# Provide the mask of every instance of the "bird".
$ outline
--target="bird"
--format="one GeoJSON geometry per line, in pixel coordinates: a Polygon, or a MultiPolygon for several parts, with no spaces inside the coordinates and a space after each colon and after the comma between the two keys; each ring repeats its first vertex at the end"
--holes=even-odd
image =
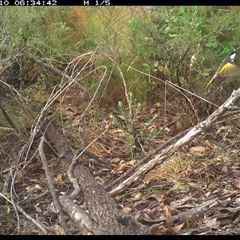
{"type": "Polygon", "coordinates": [[[223,82],[230,81],[232,81],[234,77],[240,76],[240,69],[236,64],[235,66],[234,61],[236,54],[240,49],[240,47],[231,52],[222,62],[215,73],[211,80],[209,81],[205,87],[205,90],[209,90],[208,89],[211,84],[216,78],[220,78],[221,80],[221,84],[222,86],[223,82]]]}

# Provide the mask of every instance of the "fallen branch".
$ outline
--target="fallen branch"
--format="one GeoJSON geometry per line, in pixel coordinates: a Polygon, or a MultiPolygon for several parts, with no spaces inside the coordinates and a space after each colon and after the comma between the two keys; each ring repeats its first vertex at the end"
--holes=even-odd
{"type": "Polygon", "coordinates": [[[234,91],[233,92],[226,102],[224,103],[204,121],[201,122],[193,127],[182,137],[162,151],[160,154],[158,154],[151,160],[141,167],[127,179],[126,179],[118,186],[111,191],[110,192],[111,196],[115,196],[119,194],[119,193],[123,191],[133,183],[136,182],[149,171],[155,167],[161,164],[169,157],[179,149],[179,148],[193,139],[198,135],[209,128],[210,126],[218,120],[222,118],[223,114],[224,114],[229,110],[233,110],[237,109],[234,106],[235,102],[240,98],[240,87],[238,90],[234,91]]]}
{"type": "MultiPolygon", "coordinates": [[[[105,234],[123,235],[150,234],[153,232],[156,226],[147,227],[139,223],[131,216],[122,211],[120,207],[117,203],[106,191],[103,186],[98,184],[88,168],[77,165],[74,169],[73,174],[73,178],[77,178],[82,191],[84,195],[85,203],[89,213],[78,211],[80,209],[71,201],[71,197],[65,196],[59,197],[59,201],[63,204],[63,208],[68,212],[69,216],[72,216],[76,223],[82,233],[105,234]]],[[[61,133],[58,128],[53,122],[46,118],[43,124],[42,130],[50,141],[54,144],[57,153],[60,157],[60,161],[66,171],[70,167],[76,158],[73,153],[71,147],[64,134],[61,133]]]]}
{"type": "Polygon", "coordinates": [[[93,233],[98,234],[100,234],[100,232],[97,233],[95,228],[94,230],[92,226],[92,221],[90,218],[89,214],[86,213],[79,205],[72,201],[72,199],[68,196],[64,194],[63,196],[59,196],[59,200],[62,206],[64,211],[69,214],[69,216],[75,223],[79,230],[82,235],[89,235],[93,233]]]}
{"type": "MultiPolygon", "coordinates": [[[[209,200],[191,209],[184,212],[181,212],[173,217],[174,224],[175,223],[179,224],[182,223],[186,223],[187,221],[191,221],[200,218],[204,218],[204,215],[205,209],[209,209],[209,206],[217,202],[218,198],[214,198],[214,199],[209,200]]],[[[153,224],[154,223],[164,224],[166,222],[166,218],[167,217],[163,216],[158,219],[152,220],[153,219],[147,220],[149,219],[143,219],[145,222],[153,224]]]]}
{"type": "Polygon", "coordinates": [[[11,127],[15,130],[16,130],[16,126],[15,125],[11,119],[8,115],[4,108],[1,104],[0,102],[0,109],[4,116],[7,121],[11,127]]]}
{"type": "Polygon", "coordinates": [[[60,222],[65,232],[70,235],[72,234],[69,229],[64,218],[64,214],[60,205],[57,197],[55,191],[53,181],[51,175],[50,170],[47,163],[46,157],[43,150],[44,140],[44,134],[41,138],[41,140],[39,146],[39,152],[42,162],[46,175],[47,180],[50,193],[55,207],[59,217],[60,222]]]}
{"type": "Polygon", "coordinates": [[[149,153],[142,159],[132,167],[124,173],[118,178],[108,183],[107,181],[105,184],[105,189],[109,191],[109,190],[113,189],[113,187],[120,183],[129,176],[133,173],[134,173],[137,168],[138,170],[138,168],[149,160],[151,159],[151,157],[155,155],[168,146],[184,135],[189,129],[187,129],[185,130],[174,137],[173,137],[158,147],[156,149],[149,153]]]}
{"type": "MultiPolygon", "coordinates": [[[[34,59],[34,61],[35,61],[41,66],[47,69],[60,76],[64,79],[64,78],[71,82],[72,81],[74,80],[70,77],[70,76],[65,73],[64,73],[55,67],[51,65],[47,64],[43,62],[38,59],[34,59]]],[[[77,82],[75,82],[76,85],[83,91],[89,92],[88,91],[88,90],[82,86],[82,85],[77,82]]]]}

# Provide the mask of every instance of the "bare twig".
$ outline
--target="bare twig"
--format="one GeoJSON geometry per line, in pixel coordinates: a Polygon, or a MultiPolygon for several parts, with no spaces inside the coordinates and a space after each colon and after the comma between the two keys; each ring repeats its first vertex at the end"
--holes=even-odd
{"type": "MultiPolygon", "coordinates": [[[[180,93],[183,94],[183,92],[184,92],[190,95],[194,96],[199,99],[212,105],[216,107],[220,107],[219,106],[198,95],[190,91],[175,84],[167,80],[163,80],[152,75],[139,70],[133,67],[126,64],[123,64],[130,68],[137,72],[138,72],[146,76],[150,77],[159,81],[163,83],[164,84],[166,84],[174,89],[180,93]]],[[[188,96],[184,95],[185,98],[188,96]]]]}
{"type": "MultiPolygon", "coordinates": [[[[37,221],[25,212],[22,208],[18,203],[16,205],[13,201],[12,199],[12,201],[10,200],[5,196],[1,193],[0,194],[4,199],[10,203],[11,203],[14,208],[15,210],[15,208],[19,211],[28,219],[39,228],[42,232],[42,233],[47,235],[48,233],[44,226],[39,222],[37,221]]],[[[17,216],[18,218],[18,215],[17,216]]]]}
{"type": "Polygon", "coordinates": [[[121,174],[121,176],[115,180],[110,182],[111,183],[107,183],[105,188],[106,190],[110,190],[115,186],[120,183],[134,172],[135,172],[135,170],[148,161],[154,155],[158,153],[165,148],[174,142],[185,134],[189,129],[186,130],[180,133],[174,137],[170,139],[163,144],[162,144],[158,147],[148,154],[142,159],[132,167],[128,170],[125,173],[121,174]]]}
{"type": "Polygon", "coordinates": [[[3,106],[0,104],[0,109],[2,112],[5,118],[11,127],[15,130],[16,130],[16,126],[15,125],[11,119],[8,115],[3,106]]]}
{"type": "Polygon", "coordinates": [[[17,209],[28,219],[33,223],[41,230],[43,234],[47,235],[48,233],[46,229],[41,223],[37,221],[25,212],[21,207],[22,206],[16,205],[17,209]]]}
{"type": "Polygon", "coordinates": [[[151,160],[143,166],[138,169],[138,171],[131,175],[128,179],[124,180],[121,184],[110,192],[111,196],[115,196],[124,190],[131,184],[134,182],[138,181],[144,174],[152,169],[156,166],[161,164],[182,146],[187,143],[193,139],[202,132],[207,129],[215,122],[221,118],[223,114],[227,112],[229,110],[234,109],[234,105],[236,101],[240,98],[240,87],[238,90],[234,91],[233,92],[226,102],[223,104],[204,121],[203,121],[196,125],[192,128],[181,138],[176,142],[164,150],[159,154],[158,154],[151,160]]]}
{"type": "MultiPolygon", "coordinates": [[[[63,79],[68,79],[66,80],[71,81],[73,80],[70,76],[65,73],[61,71],[55,67],[51,65],[45,63],[38,59],[34,59],[38,64],[47,69],[55,73],[56,74],[60,75],[63,79]]],[[[77,84],[79,88],[83,91],[87,91],[87,89],[85,89],[82,85],[78,83],[79,84],[77,84]]]]}
{"type": "Polygon", "coordinates": [[[5,180],[3,185],[3,189],[2,191],[3,193],[8,192],[9,192],[11,182],[12,178],[12,177],[14,174],[16,170],[16,167],[14,166],[12,167],[11,167],[5,180]]]}
{"type": "Polygon", "coordinates": [[[120,68],[116,61],[110,56],[108,54],[100,52],[102,53],[99,53],[106,57],[113,62],[117,69],[119,73],[123,83],[125,95],[127,101],[129,112],[129,119],[132,119],[132,106],[129,98],[129,94],[128,93],[126,80],[123,74],[123,73],[120,68]]]}
{"type": "Polygon", "coordinates": [[[7,202],[11,203],[11,204],[13,207],[15,211],[17,219],[17,224],[18,222],[17,226],[18,234],[19,234],[20,227],[19,222],[19,216],[17,210],[17,206],[13,200],[12,194],[10,195],[11,199],[11,200],[3,194],[0,192],[0,196],[2,196],[7,202]]]}
{"type": "Polygon", "coordinates": [[[190,46],[188,46],[184,54],[180,60],[177,67],[176,74],[177,79],[178,83],[178,84],[181,88],[182,86],[179,75],[180,66],[188,52],[190,48],[190,46]]]}
{"type": "Polygon", "coordinates": [[[41,140],[39,146],[39,152],[42,162],[43,166],[45,170],[47,180],[49,188],[50,193],[55,207],[60,220],[60,222],[65,232],[65,233],[70,235],[72,234],[69,229],[64,218],[64,214],[60,205],[54,189],[54,186],[50,171],[50,170],[47,163],[46,157],[43,150],[44,140],[44,134],[41,138],[41,140]]]}
{"type": "Polygon", "coordinates": [[[68,171],[68,175],[69,179],[72,183],[74,188],[74,190],[69,197],[72,200],[74,200],[79,194],[81,190],[80,186],[79,186],[77,178],[76,179],[73,175],[73,171],[77,163],[78,156],[81,151],[82,150],[79,150],[75,151],[72,161],[72,162],[69,167],[68,171]]]}

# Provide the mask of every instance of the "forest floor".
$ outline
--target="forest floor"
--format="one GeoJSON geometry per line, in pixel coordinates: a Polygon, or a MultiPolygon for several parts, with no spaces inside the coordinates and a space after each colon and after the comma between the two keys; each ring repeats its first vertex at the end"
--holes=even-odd
{"type": "MultiPolygon", "coordinates": [[[[115,198],[123,205],[123,210],[135,217],[144,225],[161,224],[154,234],[197,235],[211,234],[216,235],[227,234],[234,235],[240,233],[240,186],[239,137],[240,128],[237,123],[239,115],[220,125],[214,125],[208,132],[197,137],[156,168],[147,173],[140,182],[136,183],[115,198]]],[[[0,234],[6,235],[21,234],[41,234],[39,228],[21,212],[13,207],[15,202],[31,217],[44,225],[49,234],[64,234],[54,209],[51,197],[49,193],[45,172],[40,158],[37,151],[32,158],[27,160],[14,177],[12,188],[12,194],[1,193],[0,218],[0,234]],[[11,202],[7,201],[3,196],[8,197],[11,202]]],[[[115,179],[141,159],[149,152],[173,136],[175,132],[170,133],[168,128],[162,129],[152,140],[145,144],[145,154],[136,153],[133,160],[125,132],[109,121],[109,115],[115,110],[111,109],[101,109],[101,113],[95,120],[90,113],[84,115],[84,133],[86,142],[89,143],[106,129],[106,119],[109,123],[108,130],[95,142],[88,149],[102,160],[112,164],[113,167],[109,168],[89,156],[82,155],[79,163],[88,166],[99,183],[103,185],[110,179],[115,179]]],[[[53,178],[56,193],[64,192],[69,193],[73,190],[67,175],[66,169],[62,169],[58,159],[50,152],[46,150],[47,159],[53,178]]],[[[80,139],[73,135],[74,131],[80,131],[77,127],[80,120],[77,107],[64,108],[66,123],[64,128],[70,141],[75,148],[82,145],[80,139]]],[[[1,147],[4,151],[0,160],[1,172],[0,189],[3,189],[3,185],[12,165],[12,161],[6,161],[7,147],[14,148],[14,137],[9,134],[1,141],[1,147]]],[[[135,126],[138,132],[156,109],[146,109],[136,117],[135,126]]],[[[159,117],[148,125],[147,132],[152,128],[160,128],[159,117]]],[[[67,222],[74,234],[79,234],[73,222],[66,216],[67,222]]],[[[80,205],[84,204],[78,199],[80,205]]],[[[119,119],[124,119],[119,114],[119,119]]]]}

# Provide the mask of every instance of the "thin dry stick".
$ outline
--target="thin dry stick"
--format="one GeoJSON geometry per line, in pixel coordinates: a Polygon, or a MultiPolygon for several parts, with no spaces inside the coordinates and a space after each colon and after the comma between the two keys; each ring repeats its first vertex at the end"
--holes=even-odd
{"type": "MultiPolygon", "coordinates": [[[[11,190],[11,194],[10,197],[11,195],[11,200],[10,200],[1,193],[0,194],[5,200],[12,204],[13,207],[16,214],[17,221],[17,225],[18,235],[19,233],[20,228],[19,223],[19,216],[17,211],[17,207],[13,200],[12,196],[12,192],[11,190]]],[[[12,191],[12,188],[11,189],[12,191]]]]}
{"type": "Polygon", "coordinates": [[[28,219],[33,223],[41,230],[43,234],[47,235],[48,233],[44,226],[39,222],[37,221],[29,215],[17,204],[16,205],[10,200],[1,193],[0,194],[3,198],[14,206],[15,206],[17,210],[18,210],[28,219]]]}
{"type": "Polygon", "coordinates": [[[72,162],[69,167],[68,171],[68,175],[69,179],[72,183],[73,184],[74,190],[69,197],[72,200],[74,200],[79,194],[81,190],[80,185],[79,187],[78,179],[73,176],[73,171],[77,163],[78,156],[81,151],[82,150],[76,150],[73,157],[72,162]]]}
{"type": "MultiPolygon", "coordinates": [[[[68,81],[72,81],[72,78],[58,69],[51,65],[49,65],[37,59],[34,59],[38,64],[47,69],[59,75],[64,79],[67,79],[68,81]]],[[[86,91],[86,90],[82,85],[78,84],[78,86],[82,91],[86,91]]]]}
{"type": "MultiPolygon", "coordinates": [[[[195,96],[195,97],[216,107],[220,107],[219,106],[198,95],[193,93],[194,92],[188,91],[188,90],[177,85],[167,80],[163,80],[147,73],[141,71],[133,67],[126,64],[123,64],[137,72],[152,78],[157,80],[163,83],[165,83],[173,88],[177,91],[181,93],[182,95],[184,91],[185,92],[193,96],[195,96]]],[[[185,95],[183,96],[187,98],[187,96],[185,95]]]]}
{"type": "Polygon", "coordinates": [[[96,141],[108,131],[109,126],[106,120],[104,120],[105,124],[105,130],[92,141],[83,149],[77,157],[78,159],[84,152],[85,151],[96,141]]]}
{"type": "Polygon", "coordinates": [[[50,170],[47,163],[46,157],[43,150],[44,140],[45,142],[44,134],[41,138],[41,140],[39,146],[39,152],[42,162],[43,166],[45,170],[47,180],[49,188],[50,193],[55,207],[59,217],[61,225],[63,228],[66,234],[71,235],[73,235],[72,234],[68,227],[64,218],[64,214],[55,192],[54,187],[53,181],[51,175],[50,170]]]}
{"type": "Polygon", "coordinates": [[[152,156],[158,153],[169,145],[172,144],[173,144],[173,142],[177,140],[185,134],[190,129],[186,129],[186,130],[180,133],[174,137],[165,142],[148,154],[142,159],[132,167],[128,170],[125,173],[121,174],[121,176],[115,180],[110,182],[111,183],[106,184],[105,189],[108,190],[108,191],[121,182],[128,176],[129,176],[136,171],[135,170],[145,163],[149,160],[150,160],[152,156]]]}
{"type": "Polygon", "coordinates": [[[129,119],[132,119],[132,106],[130,101],[128,92],[127,87],[126,81],[124,76],[119,66],[113,58],[107,54],[101,52],[99,53],[105,56],[111,60],[115,65],[119,73],[123,83],[125,95],[127,101],[129,112],[129,119]]]}
{"type": "Polygon", "coordinates": [[[131,184],[134,182],[138,181],[144,174],[152,169],[156,166],[161,164],[182,146],[187,143],[193,139],[202,132],[207,129],[215,122],[221,118],[224,113],[231,109],[235,110],[234,107],[235,102],[240,98],[240,87],[239,89],[235,91],[234,90],[232,94],[225,103],[224,103],[204,121],[201,122],[193,127],[181,138],[176,142],[171,145],[167,148],[162,151],[161,153],[156,155],[156,156],[143,166],[141,167],[127,179],[126,179],[117,187],[110,192],[111,196],[115,196],[124,190],[131,184]]]}
{"type": "Polygon", "coordinates": [[[9,124],[16,132],[16,126],[15,125],[7,113],[2,105],[0,103],[0,109],[2,112],[2,113],[9,124]]]}
{"type": "Polygon", "coordinates": [[[3,193],[8,192],[9,192],[11,182],[12,178],[12,177],[14,174],[16,170],[16,167],[14,166],[10,168],[7,176],[4,182],[2,191],[3,193]]]}
{"type": "Polygon", "coordinates": [[[47,235],[48,233],[44,226],[45,225],[43,225],[39,222],[37,221],[29,215],[18,205],[16,205],[17,209],[28,219],[33,223],[41,230],[43,234],[47,235]]]}
{"type": "Polygon", "coordinates": [[[79,127],[80,125],[80,123],[84,115],[90,107],[95,98],[102,83],[107,72],[107,68],[105,66],[101,66],[95,69],[95,70],[103,68],[104,69],[103,73],[101,77],[98,85],[97,88],[94,93],[93,96],[90,101],[81,115],[81,116],[78,121],[79,123],[79,127]]]}
{"type": "MultiPolygon", "coordinates": [[[[33,140],[38,132],[39,132],[39,126],[43,116],[44,116],[44,114],[50,106],[61,94],[72,86],[77,80],[77,78],[83,70],[84,68],[90,60],[89,60],[74,78],[72,78],[69,76],[61,72],[61,74],[59,73],[62,77],[62,85],[61,85],[59,90],[55,93],[52,92],[51,96],[50,96],[45,105],[39,114],[37,120],[35,121],[35,125],[32,132],[30,137],[28,151],[27,149],[26,156],[26,160],[29,153],[31,147],[33,143],[33,140]],[[66,78],[69,81],[63,83],[63,80],[66,78]]],[[[49,65],[48,64],[48,69],[56,70],[49,65]]],[[[41,66],[45,66],[43,62],[41,66]]],[[[97,48],[94,52],[94,54],[97,50],[97,48]]],[[[88,53],[88,54],[92,53],[92,52],[88,53]]],[[[37,60],[35,59],[35,61],[39,61],[37,60]]],[[[40,61],[39,63],[42,61],[38,60],[40,61]]]]}

